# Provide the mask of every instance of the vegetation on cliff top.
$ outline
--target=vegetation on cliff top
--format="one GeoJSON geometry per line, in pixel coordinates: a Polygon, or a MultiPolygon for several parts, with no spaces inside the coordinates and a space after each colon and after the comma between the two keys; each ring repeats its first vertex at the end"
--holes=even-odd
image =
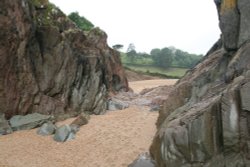
{"type": "Polygon", "coordinates": [[[85,31],[88,31],[92,29],[93,27],[94,29],[94,25],[88,20],[84,17],[79,15],[79,13],[77,12],[73,12],[68,15],[68,16],[78,27],[79,28],[85,31]]]}

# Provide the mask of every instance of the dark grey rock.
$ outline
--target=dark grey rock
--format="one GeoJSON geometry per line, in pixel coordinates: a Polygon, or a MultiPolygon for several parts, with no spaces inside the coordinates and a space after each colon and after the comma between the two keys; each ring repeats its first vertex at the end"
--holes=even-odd
{"type": "Polygon", "coordinates": [[[244,84],[241,89],[240,92],[242,101],[241,99],[241,105],[243,110],[245,110],[250,111],[250,92],[249,94],[250,90],[250,82],[249,82],[245,84],[244,84]]]}
{"type": "Polygon", "coordinates": [[[250,140],[250,133],[249,129],[250,125],[249,99],[250,89],[248,73],[250,68],[249,61],[249,53],[250,45],[246,44],[229,58],[227,52],[226,56],[224,50],[218,50],[205,57],[203,61],[195,67],[193,71],[182,78],[177,84],[174,90],[170,95],[160,111],[160,116],[158,120],[158,131],[150,150],[159,167],[171,166],[186,167],[218,167],[249,166],[250,160],[249,156],[250,148],[249,142],[250,140]],[[183,98],[184,94],[180,86],[187,83],[192,85],[192,89],[189,100],[185,100],[181,105],[175,105],[175,102],[183,98]],[[232,73],[230,81],[224,82],[223,76],[228,72],[232,73]],[[181,94],[177,93],[181,90],[181,94]]]}
{"type": "Polygon", "coordinates": [[[152,159],[148,153],[142,153],[144,154],[140,154],[139,157],[131,164],[127,166],[129,167],[155,167],[155,163],[152,159]]]}
{"type": "Polygon", "coordinates": [[[234,2],[230,2],[226,0],[227,1],[223,1],[221,7],[217,8],[219,9],[218,14],[219,12],[220,24],[220,28],[222,32],[222,36],[223,42],[224,47],[228,50],[236,50],[238,45],[239,30],[241,29],[239,28],[240,22],[240,17],[239,13],[237,9],[237,2],[233,1],[234,2]],[[233,4],[230,4],[231,3],[233,4]]]}
{"type": "Polygon", "coordinates": [[[159,111],[160,109],[160,105],[155,105],[151,106],[150,110],[151,112],[155,111],[159,111]]]}
{"type": "Polygon", "coordinates": [[[0,135],[4,135],[12,133],[12,130],[8,122],[5,118],[5,117],[3,113],[0,113],[0,135]]]}
{"type": "Polygon", "coordinates": [[[34,114],[29,114],[24,116],[18,115],[14,116],[10,119],[10,123],[11,127],[14,131],[19,130],[26,130],[35,128],[40,126],[44,123],[48,121],[53,120],[53,118],[52,116],[44,115],[37,113],[32,113],[34,114]]]}
{"type": "Polygon", "coordinates": [[[107,109],[111,111],[120,110],[122,110],[127,108],[130,106],[128,104],[117,99],[112,99],[108,101],[107,104],[107,109]]]}
{"type": "Polygon", "coordinates": [[[59,129],[58,127],[54,136],[54,140],[58,142],[64,142],[75,138],[75,133],[76,133],[74,129],[72,131],[72,128],[68,125],[63,125],[59,127],[59,129]]]}
{"type": "Polygon", "coordinates": [[[72,132],[76,134],[80,129],[80,127],[79,126],[74,124],[70,124],[69,126],[70,126],[72,132]]]}
{"type": "Polygon", "coordinates": [[[47,135],[51,135],[54,134],[57,128],[51,121],[45,123],[38,129],[37,134],[45,136],[47,135]]]}
{"type": "Polygon", "coordinates": [[[250,39],[250,20],[249,22],[250,18],[249,12],[250,10],[250,5],[249,0],[238,0],[238,8],[240,15],[240,28],[238,45],[239,47],[247,41],[249,41],[250,39]]]}

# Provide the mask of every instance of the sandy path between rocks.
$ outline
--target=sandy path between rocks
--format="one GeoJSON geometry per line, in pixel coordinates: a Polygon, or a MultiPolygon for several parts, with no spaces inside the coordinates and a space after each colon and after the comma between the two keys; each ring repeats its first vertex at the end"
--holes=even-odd
{"type": "MultiPolygon", "coordinates": [[[[154,112],[148,112],[148,108],[136,106],[132,106],[122,111],[118,111],[108,112],[107,114],[98,116],[91,116],[89,124],[83,126],[77,134],[76,139],[62,143],[58,143],[53,140],[51,136],[42,137],[36,134],[37,129],[25,131],[21,131],[5,136],[0,136],[0,167],[80,167],[126,167],[141,153],[147,151],[151,143],[156,130],[155,125],[158,113],[154,112]]],[[[152,84],[152,81],[148,81],[143,81],[143,86],[146,86],[148,82],[151,88],[152,84]]],[[[73,119],[70,119],[60,123],[63,124],[70,123],[73,119]]],[[[157,79],[155,83],[157,87],[159,83],[157,79]]],[[[132,89],[137,84],[131,84],[132,89]]]]}
{"type": "Polygon", "coordinates": [[[174,84],[179,80],[175,79],[158,79],[156,80],[147,80],[139,81],[129,82],[129,86],[133,89],[135,93],[139,93],[140,92],[144,89],[146,88],[150,88],[166,85],[172,85],[174,84]]]}

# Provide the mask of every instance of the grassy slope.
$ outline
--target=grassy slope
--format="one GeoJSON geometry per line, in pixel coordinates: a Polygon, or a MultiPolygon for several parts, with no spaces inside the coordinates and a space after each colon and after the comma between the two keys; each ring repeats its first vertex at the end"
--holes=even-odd
{"type": "Polygon", "coordinates": [[[154,66],[150,65],[138,65],[124,64],[124,66],[135,71],[138,71],[146,73],[157,73],[162,74],[168,76],[172,78],[172,77],[175,78],[179,78],[183,76],[186,72],[189,69],[183,68],[171,68],[167,69],[154,66]]]}
{"type": "Polygon", "coordinates": [[[121,53],[121,60],[123,64],[125,67],[134,71],[141,72],[148,75],[164,77],[169,78],[179,78],[183,76],[186,72],[189,69],[187,68],[167,68],[169,69],[158,67],[153,65],[152,66],[153,62],[151,58],[145,58],[139,59],[134,62],[134,64],[130,64],[130,62],[128,59],[128,58],[125,53],[121,53]]]}

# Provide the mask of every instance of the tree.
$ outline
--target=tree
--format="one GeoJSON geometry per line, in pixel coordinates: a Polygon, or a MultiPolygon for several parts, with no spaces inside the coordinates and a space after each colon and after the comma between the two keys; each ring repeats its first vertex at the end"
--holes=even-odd
{"type": "Polygon", "coordinates": [[[151,50],[152,59],[153,59],[155,65],[161,67],[165,68],[169,68],[171,66],[173,59],[173,54],[172,50],[171,50],[168,48],[162,48],[164,49],[159,50],[161,49],[155,49],[151,50]]]}
{"type": "Polygon", "coordinates": [[[79,13],[77,12],[73,12],[68,15],[68,16],[70,19],[71,20],[77,25],[77,27],[85,31],[88,31],[92,29],[93,27],[94,29],[94,25],[88,20],[84,17],[79,15],[79,13]]]}
{"type": "Polygon", "coordinates": [[[112,48],[119,51],[120,50],[123,48],[123,45],[119,44],[115,44],[117,45],[113,45],[112,48]]]}
{"type": "Polygon", "coordinates": [[[132,43],[130,43],[127,49],[127,53],[132,52],[130,51],[135,51],[135,45],[132,43]]]}
{"type": "Polygon", "coordinates": [[[157,49],[152,49],[150,53],[152,55],[150,56],[155,56],[159,54],[161,51],[160,49],[156,48],[157,49]]]}
{"type": "Polygon", "coordinates": [[[191,68],[192,67],[202,58],[202,55],[191,54],[187,52],[185,52],[181,50],[177,49],[175,53],[174,60],[174,64],[179,67],[191,68]]]}
{"type": "Polygon", "coordinates": [[[127,50],[127,55],[130,62],[133,63],[136,58],[137,53],[135,49],[135,45],[132,43],[130,43],[127,50]]]}

